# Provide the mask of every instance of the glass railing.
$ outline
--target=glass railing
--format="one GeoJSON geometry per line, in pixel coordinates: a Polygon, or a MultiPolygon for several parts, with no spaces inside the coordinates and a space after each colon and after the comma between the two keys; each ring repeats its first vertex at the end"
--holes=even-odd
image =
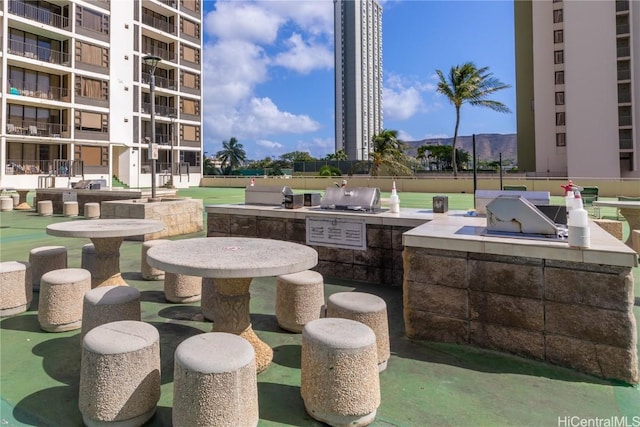
{"type": "Polygon", "coordinates": [[[619,118],[619,126],[631,126],[632,124],[632,116],[630,115],[620,115],[619,118]]]}
{"type": "Polygon", "coordinates": [[[38,46],[34,44],[27,43],[14,40],[8,40],[8,53],[32,59],[68,66],[70,63],[69,54],[64,52],[38,46]]]}
{"type": "Polygon", "coordinates": [[[627,0],[617,0],[616,3],[616,12],[628,11],[629,9],[629,1],[627,0]]]}
{"type": "Polygon", "coordinates": [[[176,28],[175,24],[162,20],[150,15],[142,13],[142,23],[150,26],[161,31],[172,34],[176,34],[176,28]]]}
{"type": "MultiPolygon", "coordinates": [[[[156,140],[156,143],[162,145],[170,145],[171,141],[170,134],[158,133],[157,132],[155,136],[156,140]]],[[[147,137],[150,141],[152,135],[148,134],[143,134],[142,139],[142,143],[147,143],[147,137]]]]}
{"type": "Polygon", "coordinates": [[[629,57],[630,55],[630,47],[618,47],[617,50],[617,56],[618,58],[625,57],[629,57]]]}
{"type": "MultiPolygon", "coordinates": [[[[174,107],[165,106],[156,104],[155,107],[155,112],[157,115],[164,116],[168,117],[172,115],[176,115],[177,109],[174,107]]],[[[142,112],[146,114],[151,114],[151,103],[142,103],[142,112]]]]}
{"type": "Polygon", "coordinates": [[[629,24],[620,24],[616,25],[616,34],[619,35],[625,34],[629,34],[630,28],[629,24]]]}
{"type": "Polygon", "coordinates": [[[630,70],[619,70],[618,69],[617,74],[618,81],[629,80],[631,79],[631,74],[630,70]]]}
{"type": "Polygon", "coordinates": [[[34,6],[20,1],[10,0],[9,3],[9,13],[19,16],[61,29],[69,29],[69,19],[66,17],[55,13],[48,9],[34,6]]]}

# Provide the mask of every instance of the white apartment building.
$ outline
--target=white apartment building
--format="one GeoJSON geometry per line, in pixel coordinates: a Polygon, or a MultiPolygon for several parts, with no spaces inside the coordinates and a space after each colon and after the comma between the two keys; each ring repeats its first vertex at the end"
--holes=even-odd
{"type": "Polygon", "coordinates": [[[595,1],[579,0],[519,0],[514,2],[515,18],[518,142],[518,165],[520,170],[544,176],[627,178],[640,176],[640,1],[618,0],[595,1]]]}
{"type": "Polygon", "coordinates": [[[350,160],[367,160],[373,148],[371,140],[382,128],[382,8],[376,0],[334,0],[335,101],[335,150],[344,149],[350,160]]]}
{"type": "Polygon", "coordinates": [[[113,176],[133,188],[151,187],[150,141],[153,135],[157,144],[156,185],[160,186],[171,180],[176,187],[198,186],[201,177],[202,69],[202,0],[57,0],[49,2],[42,0],[5,0],[0,3],[1,42],[0,132],[1,152],[0,188],[17,188],[66,187],[82,179],[104,179],[109,187],[113,176]],[[152,69],[155,80],[155,115],[151,115],[150,83],[152,69]],[[151,56],[158,60],[155,68],[143,61],[144,56],[151,56]],[[156,131],[151,130],[152,117],[156,131]]]}

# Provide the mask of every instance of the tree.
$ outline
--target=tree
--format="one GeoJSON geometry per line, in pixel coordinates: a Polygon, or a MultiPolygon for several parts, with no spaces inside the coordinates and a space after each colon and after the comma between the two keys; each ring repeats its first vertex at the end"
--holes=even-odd
{"type": "Polygon", "coordinates": [[[380,133],[373,136],[372,141],[374,146],[374,150],[370,157],[372,162],[369,174],[375,176],[384,171],[394,176],[399,175],[413,175],[412,170],[404,164],[406,157],[404,154],[404,144],[397,139],[397,130],[383,129],[380,133]]]}
{"type": "MultiPolygon", "coordinates": [[[[467,63],[451,67],[448,77],[446,79],[441,70],[436,70],[439,80],[437,87],[437,91],[446,96],[454,106],[456,111],[456,120],[452,148],[455,153],[460,120],[460,111],[463,104],[468,103],[469,105],[486,107],[498,112],[510,113],[510,109],[505,105],[498,101],[486,99],[495,92],[511,87],[505,84],[488,72],[488,67],[484,67],[479,69],[471,62],[467,63]]],[[[452,164],[454,177],[457,177],[457,155],[452,156],[452,164]]]]}
{"type": "Polygon", "coordinates": [[[330,153],[326,155],[326,157],[322,160],[335,160],[339,161],[342,160],[346,160],[349,158],[343,148],[334,153],[330,153]]]}
{"type": "Polygon", "coordinates": [[[289,163],[304,161],[312,161],[317,160],[311,156],[309,152],[294,151],[280,155],[280,159],[285,161],[289,163]]]}
{"type": "Polygon", "coordinates": [[[217,152],[216,155],[224,167],[225,175],[229,175],[233,169],[236,169],[246,161],[246,154],[242,144],[239,143],[235,137],[231,137],[229,141],[223,141],[223,149],[217,152]]]}

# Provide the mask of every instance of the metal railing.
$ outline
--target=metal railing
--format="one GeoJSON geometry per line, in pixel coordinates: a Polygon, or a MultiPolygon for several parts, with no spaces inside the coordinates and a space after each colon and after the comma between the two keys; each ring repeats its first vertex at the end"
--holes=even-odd
{"type": "MultiPolygon", "coordinates": [[[[176,80],[169,78],[155,75],[155,88],[163,88],[173,90],[177,90],[177,84],[176,80]]],[[[142,82],[148,84],[149,84],[150,80],[150,73],[142,72],[142,82]]]]}
{"type": "Polygon", "coordinates": [[[8,53],[28,58],[35,59],[61,65],[70,65],[70,57],[68,53],[38,46],[35,44],[12,40],[8,40],[8,53]]]}
{"type": "Polygon", "coordinates": [[[48,9],[35,6],[20,1],[10,0],[9,3],[9,13],[19,16],[61,29],[69,29],[69,18],[55,13],[48,9]]]}
{"type": "Polygon", "coordinates": [[[176,62],[177,58],[176,52],[155,46],[151,46],[146,43],[143,43],[142,51],[143,53],[158,56],[165,60],[176,62]]]}
{"type": "Polygon", "coordinates": [[[25,96],[42,99],[55,100],[59,101],[64,100],[69,100],[69,92],[68,88],[52,86],[39,85],[36,83],[23,83],[22,85],[17,87],[11,86],[9,89],[9,94],[25,96]]]}
{"type": "Polygon", "coordinates": [[[64,124],[45,123],[30,121],[22,121],[9,119],[9,121],[6,126],[6,134],[11,135],[34,136],[59,138],[63,135],[68,135],[69,130],[68,125],[64,124]]]}
{"type": "MultiPolygon", "coordinates": [[[[165,116],[176,115],[178,110],[174,107],[172,107],[155,104],[155,113],[158,115],[165,116]]],[[[151,114],[151,103],[142,103],[142,112],[147,114],[151,114]]]]}
{"type": "Polygon", "coordinates": [[[166,32],[172,34],[176,34],[176,25],[165,20],[158,19],[157,17],[144,13],[142,15],[142,23],[150,26],[161,31],[166,32]]]}
{"type": "MultiPolygon", "coordinates": [[[[171,136],[170,134],[160,133],[156,132],[155,136],[156,138],[156,143],[162,145],[169,145],[171,142],[171,136]]],[[[147,143],[151,138],[150,134],[143,133],[142,137],[142,141],[143,143],[147,143]]]]}

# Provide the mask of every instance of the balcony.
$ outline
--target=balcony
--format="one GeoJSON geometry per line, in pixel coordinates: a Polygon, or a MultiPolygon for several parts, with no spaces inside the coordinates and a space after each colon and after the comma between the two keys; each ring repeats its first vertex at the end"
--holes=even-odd
{"type": "Polygon", "coordinates": [[[8,40],[8,53],[23,57],[52,63],[66,66],[70,66],[70,58],[68,53],[43,47],[36,46],[38,45],[12,40],[8,40]]]}
{"type": "Polygon", "coordinates": [[[630,25],[627,23],[623,24],[617,24],[616,27],[616,34],[619,35],[625,35],[629,34],[630,30],[630,25]]]}
{"type": "Polygon", "coordinates": [[[174,51],[154,46],[151,46],[144,44],[142,50],[145,55],[151,55],[158,56],[167,61],[176,62],[177,60],[176,52],[174,51]]]}
{"type": "MultiPolygon", "coordinates": [[[[163,117],[168,117],[172,115],[177,115],[177,109],[174,107],[165,106],[156,104],[155,107],[155,111],[156,115],[165,116],[163,117]]],[[[142,112],[146,114],[150,114],[151,110],[151,103],[142,103],[142,112]]]]}
{"type": "Polygon", "coordinates": [[[18,1],[10,0],[9,3],[9,13],[35,21],[39,23],[52,26],[61,29],[70,30],[68,17],[52,12],[50,9],[38,7],[18,1]]]}
{"type": "Polygon", "coordinates": [[[142,16],[142,23],[164,32],[175,35],[176,33],[176,24],[167,21],[159,19],[153,16],[143,13],[142,16]]]}
{"type": "Polygon", "coordinates": [[[629,11],[629,0],[616,0],[616,12],[620,12],[629,11]]]}
{"type": "Polygon", "coordinates": [[[9,92],[10,95],[18,95],[47,100],[63,101],[70,102],[69,90],[63,87],[49,86],[44,86],[33,83],[25,83],[17,87],[10,87],[9,92]]]}
{"type": "MultiPolygon", "coordinates": [[[[162,88],[172,90],[177,90],[177,84],[176,80],[156,75],[155,76],[155,88],[162,88]]],[[[148,84],[150,81],[150,74],[143,72],[142,75],[142,82],[148,84]]]]}
{"type": "MultiPolygon", "coordinates": [[[[170,134],[158,133],[156,131],[156,140],[155,142],[160,145],[170,145],[171,143],[171,138],[170,134]]],[[[143,143],[147,143],[151,140],[151,135],[146,133],[143,133],[143,137],[142,141],[143,143]]]]}
{"type": "Polygon", "coordinates": [[[164,4],[172,8],[177,9],[177,4],[178,0],[159,0],[159,2],[164,4]]]}
{"type": "Polygon", "coordinates": [[[9,123],[7,123],[6,134],[9,135],[25,136],[44,137],[58,138],[63,137],[69,137],[69,129],[67,124],[59,124],[20,120],[9,119],[9,123]]]}

